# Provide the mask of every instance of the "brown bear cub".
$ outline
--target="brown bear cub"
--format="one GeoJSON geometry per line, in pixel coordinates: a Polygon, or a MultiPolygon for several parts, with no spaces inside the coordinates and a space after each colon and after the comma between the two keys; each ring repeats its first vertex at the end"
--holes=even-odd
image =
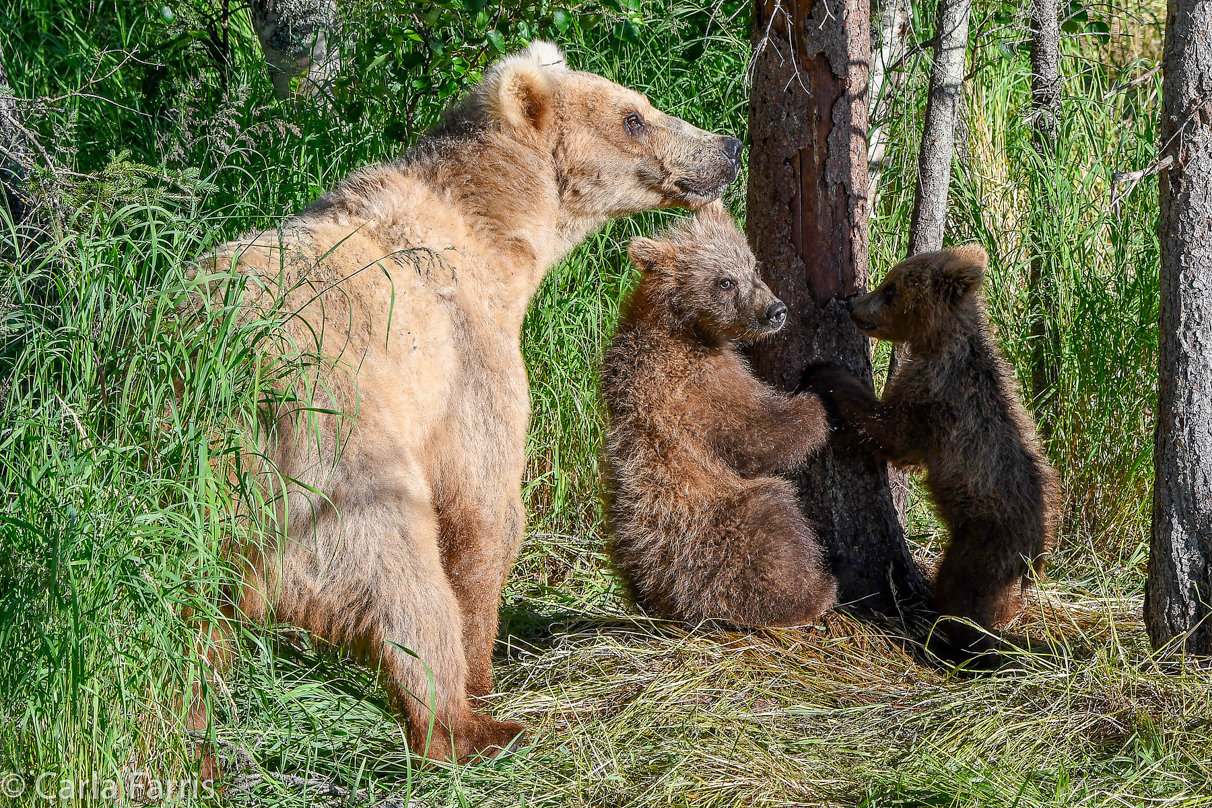
{"type": "MultiPolygon", "coordinates": [[[[977,244],[916,256],[893,267],[878,288],[849,302],[852,320],[863,334],[907,345],[907,353],[897,366],[880,402],[863,383],[839,368],[818,366],[805,372],[805,385],[822,396],[836,422],[841,441],[863,445],[895,466],[925,466],[929,493],[951,537],[935,579],[934,594],[939,614],[965,618],[988,630],[1014,616],[1020,607],[1022,590],[1031,583],[1031,572],[1041,573],[1045,554],[1051,551],[1058,510],[1056,476],[1039,449],[1034,424],[1025,410],[1008,367],[996,347],[978,293],[987,263],[987,253],[977,244]]],[[[963,655],[990,649],[989,634],[955,621],[944,621],[941,630],[963,655]]]]}
{"type": "Polygon", "coordinates": [[[602,389],[610,420],[607,451],[612,498],[610,505],[613,561],[629,584],[638,606],[652,614],[694,623],[713,618],[744,626],[792,626],[812,623],[836,601],[836,580],[824,569],[822,550],[800,511],[792,483],[772,475],[795,468],[824,446],[827,438],[827,417],[820,399],[811,393],[790,397],[761,383],[750,371],[736,344],[775,333],[785,322],[787,309],[760,279],[748,243],[718,202],[656,240],[637,238],[630,244],[630,258],[642,272],[641,283],[627,302],[615,339],[604,360],[602,389]]]}

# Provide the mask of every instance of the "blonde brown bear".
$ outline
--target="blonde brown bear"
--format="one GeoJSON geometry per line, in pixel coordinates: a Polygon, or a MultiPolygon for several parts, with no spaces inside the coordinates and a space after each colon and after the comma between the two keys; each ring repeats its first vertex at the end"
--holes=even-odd
{"type": "Polygon", "coordinates": [[[215,261],[217,271],[235,269],[251,280],[243,303],[250,311],[282,298],[291,350],[314,351],[327,367],[311,389],[312,406],[343,413],[302,412],[281,417],[269,452],[288,488],[285,535],[273,552],[250,558],[240,606],[249,618],[290,622],[377,665],[416,751],[440,760],[492,753],[514,741],[522,727],[477,713],[468,698],[489,694],[500,594],[522,538],[525,518],[520,493],[530,404],[519,334],[528,303],[549,268],[607,220],[647,209],[675,206],[695,208],[717,198],[738,173],[741,144],[736,139],[708,133],[654,109],[643,96],[598,76],[568,69],[558,48],[540,41],[501,62],[417,146],[397,161],[357,172],[274,232],[228,244],[215,261]]]}

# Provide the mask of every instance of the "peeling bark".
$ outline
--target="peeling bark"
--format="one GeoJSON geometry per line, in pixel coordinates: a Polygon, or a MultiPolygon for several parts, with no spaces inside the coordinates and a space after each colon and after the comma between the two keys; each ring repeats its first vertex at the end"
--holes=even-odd
{"type": "Polygon", "coordinates": [[[32,212],[33,202],[28,193],[28,179],[34,163],[34,158],[27,134],[22,124],[17,103],[9,85],[2,52],[0,52],[0,184],[3,188],[4,203],[14,224],[21,225],[32,212]]]}
{"type": "Polygon", "coordinates": [[[1212,654],[1212,0],[1169,0],[1163,60],[1162,155],[1174,158],[1160,176],[1159,242],[1161,251],[1159,349],[1159,395],[1155,447],[1155,483],[1152,532],[1144,617],[1153,646],[1204,655],[1212,654]]]}
{"type": "Polygon", "coordinates": [[[879,42],[873,44],[870,84],[870,131],[868,147],[869,183],[872,211],[878,206],[880,178],[887,149],[887,124],[892,104],[892,97],[903,83],[904,69],[900,63],[905,57],[911,21],[911,0],[883,0],[872,4],[872,12],[878,21],[878,27],[872,29],[879,33],[879,42]]]}
{"type": "Polygon", "coordinates": [[[338,20],[336,0],[250,0],[253,24],[262,46],[276,94],[281,100],[290,97],[292,79],[299,78],[298,93],[305,96],[317,96],[327,92],[336,76],[338,67],[335,54],[330,51],[329,39],[338,20]]]}
{"type": "MultiPolygon", "coordinates": [[[[748,233],[766,281],[791,310],[787,329],[751,350],[756,371],[767,381],[789,391],[796,386],[807,363],[832,360],[872,383],[870,342],[853,327],[841,297],[866,289],[868,264],[868,221],[867,100],[870,53],[869,1],[758,0],[755,4],[753,39],[755,52],[749,117],[752,143],[749,162],[748,233]]],[[[814,461],[798,478],[803,509],[817,529],[839,581],[839,600],[857,610],[895,614],[899,609],[928,601],[928,586],[910,554],[891,498],[885,464],[826,454],[814,461]]]]}

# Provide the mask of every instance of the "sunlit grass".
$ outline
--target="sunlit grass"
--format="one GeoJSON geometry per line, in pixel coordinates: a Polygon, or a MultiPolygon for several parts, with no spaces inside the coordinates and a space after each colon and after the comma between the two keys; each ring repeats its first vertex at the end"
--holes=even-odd
{"type": "MultiPolygon", "coordinates": [[[[535,300],[523,330],[534,407],[525,486],[531,529],[506,593],[491,713],[527,722],[533,746],[512,760],[479,768],[418,771],[371,672],[285,629],[242,631],[234,664],[209,688],[220,749],[245,749],[252,776],[220,800],[234,805],[298,806],[321,803],[286,775],[427,805],[1192,806],[1212,805],[1212,671],[1154,658],[1139,620],[1149,498],[1156,345],[1157,268],[1155,184],[1144,183],[1113,209],[1109,204],[1110,172],[1146,165],[1155,149],[1158,76],[1120,90],[1155,64],[1160,38],[1156,8],[1114,25],[1114,39],[1069,41],[1059,166],[1039,166],[1030,147],[1026,63],[1009,28],[988,38],[966,92],[967,150],[954,178],[948,241],[981,240],[994,258],[986,293],[994,322],[1020,379],[1030,380],[1027,280],[1030,259],[1042,253],[1056,290],[1059,379],[1049,453],[1065,479],[1066,515],[1059,557],[1013,630],[1054,648],[1004,675],[966,679],[918,664],[891,631],[838,614],[813,630],[734,633],[707,626],[692,630],[643,618],[628,605],[603,553],[599,465],[603,419],[594,375],[634,272],[625,261],[626,242],[677,213],[637,217],[604,228],[551,273],[535,300]],[[1033,193],[1051,194],[1053,216],[1032,215],[1033,193]]],[[[198,677],[197,622],[214,615],[219,592],[233,577],[221,551],[227,541],[256,541],[262,507],[236,459],[253,445],[257,408],[284,369],[263,366],[256,346],[274,337],[274,323],[236,321],[220,300],[197,319],[177,320],[191,259],[218,241],[297,209],[357,165],[387,158],[405,147],[382,138],[383,121],[341,121],[321,107],[277,107],[252,52],[242,53],[232,94],[162,144],[93,106],[75,113],[94,123],[81,158],[105,163],[103,146],[139,142],[134,159],[166,162],[162,177],[98,185],[68,234],[0,267],[0,481],[0,770],[106,776],[130,768],[183,775],[195,742],[180,724],[181,697],[198,677]]],[[[745,134],[747,34],[744,20],[718,21],[697,61],[681,61],[683,21],[696,4],[652,0],[638,46],[607,45],[608,29],[565,39],[571,62],[641,89],[659,106],[712,130],[745,134]]],[[[893,106],[890,149],[872,229],[873,277],[904,256],[924,92],[924,62],[915,60],[893,106]]],[[[94,18],[48,15],[40,39],[20,48],[21,86],[75,82],[94,18]]],[[[910,515],[920,557],[930,560],[943,538],[919,491],[910,515]]],[[[727,201],[741,215],[743,185],[737,183],[727,201]]]]}

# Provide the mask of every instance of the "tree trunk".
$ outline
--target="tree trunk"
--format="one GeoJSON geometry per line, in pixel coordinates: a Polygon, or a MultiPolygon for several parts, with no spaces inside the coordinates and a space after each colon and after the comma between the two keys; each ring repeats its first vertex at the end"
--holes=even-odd
{"type": "Polygon", "coordinates": [[[910,234],[910,255],[942,249],[952,163],[955,153],[956,129],[962,95],[971,4],[971,0],[940,0],[936,28],[934,55],[929,83],[929,93],[919,157],[919,164],[910,234]]]}
{"type": "Polygon", "coordinates": [[[338,69],[336,55],[329,50],[329,39],[338,20],[336,0],[251,0],[253,24],[262,46],[276,94],[281,100],[290,97],[292,79],[300,77],[298,93],[307,96],[317,96],[329,91],[338,69]]]}
{"type": "Polygon", "coordinates": [[[873,56],[870,83],[870,131],[868,148],[870,207],[873,212],[878,206],[880,178],[887,148],[887,126],[892,106],[892,96],[899,89],[905,74],[901,62],[905,56],[911,21],[911,0],[883,0],[872,4],[872,12],[879,24],[872,30],[879,35],[879,43],[873,43],[873,56]]]}
{"type": "MultiPolygon", "coordinates": [[[[942,249],[952,164],[955,156],[956,136],[962,97],[971,0],[940,0],[937,16],[933,59],[929,81],[927,105],[919,156],[919,167],[910,232],[909,255],[942,249]]],[[[889,472],[894,502],[902,522],[906,522],[910,487],[908,474],[894,469],[889,472]]],[[[894,348],[889,365],[888,378],[892,376],[898,363],[898,350],[894,348]]]]}
{"type": "MultiPolygon", "coordinates": [[[[754,67],[750,106],[751,153],[749,162],[748,233],[766,280],[791,311],[788,327],[777,337],[754,347],[752,355],[757,372],[772,384],[788,390],[796,386],[807,363],[835,361],[871,383],[870,343],[853,326],[840,298],[866,288],[868,252],[866,108],[870,38],[868,1],[756,0],[754,18],[754,67]]],[[[803,511],[815,525],[839,581],[839,600],[857,610],[892,614],[905,605],[927,601],[928,586],[911,557],[890,494],[885,464],[824,454],[799,475],[803,511]]]]}
{"type": "Polygon", "coordinates": [[[34,164],[33,152],[21,120],[19,107],[9,85],[2,52],[0,52],[0,183],[3,187],[4,203],[14,225],[21,226],[32,212],[33,202],[28,193],[28,181],[30,172],[34,164]]]}
{"type": "Polygon", "coordinates": [[[1160,256],[1159,395],[1155,447],[1155,485],[1151,545],[1145,603],[1145,621],[1154,646],[1201,654],[1212,654],[1212,0],[1169,0],[1163,60],[1164,79],[1161,144],[1173,161],[1160,175],[1160,256]]]}
{"type": "Polygon", "coordinates": [[[1033,315],[1030,332],[1032,349],[1032,396],[1041,430],[1045,437],[1051,433],[1052,410],[1047,401],[1053,395],[1057,379],[1056,358],[1060,351],[1055,327],[1048,327],[1056,318],[1055,292],[1049,268],[1045,266],[1046,248],[1052,228],[1046,226],[1054,217],[1050,186],[1055,163],[1059,117],[1061,110],[1059,68],[1059,17],[1058,0],[1033,0],[1030,5],[1033,145],[1039,162],[1039,170],[1032,172],[1036,185],[1033,195],[1033,212],[1035,237],[1034,254],[1031,260],[1028,291],[1033,315]]]}

